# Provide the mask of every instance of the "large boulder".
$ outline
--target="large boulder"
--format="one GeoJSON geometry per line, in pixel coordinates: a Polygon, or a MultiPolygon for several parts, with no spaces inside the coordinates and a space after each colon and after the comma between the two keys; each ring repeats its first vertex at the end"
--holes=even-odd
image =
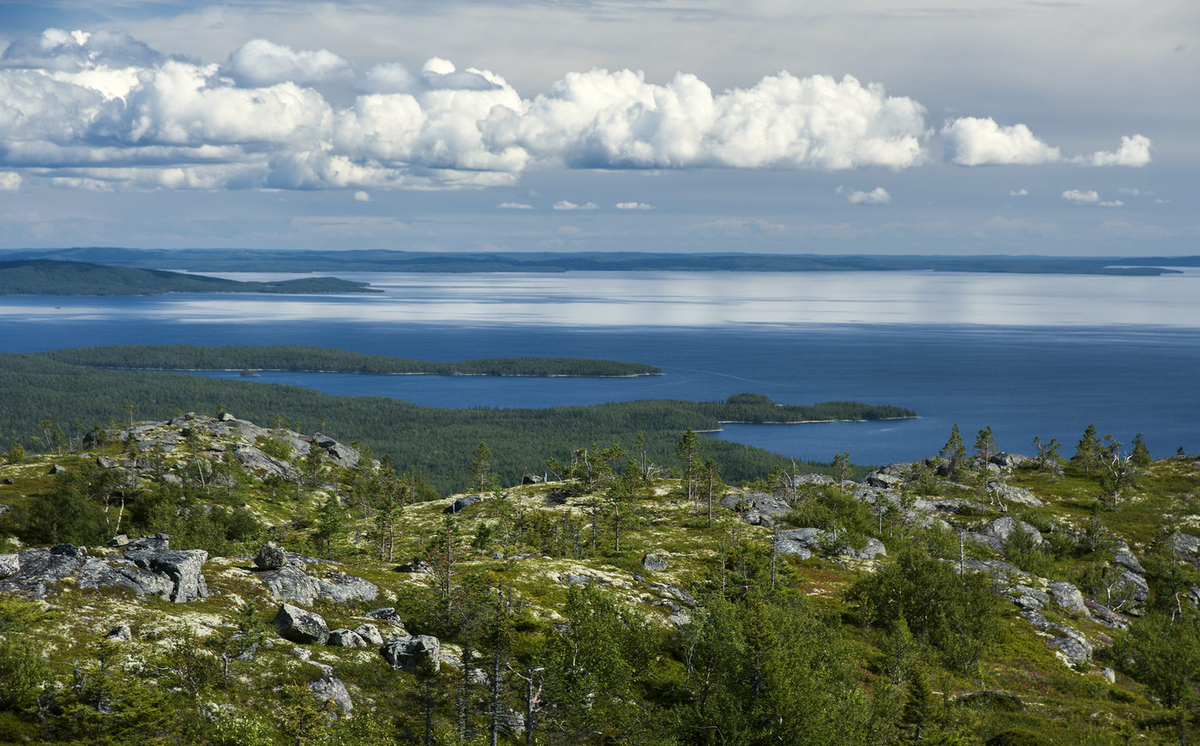
{"type": "Polygon", "coordinates": [[[330,672],[313,681],[308,685],[319,703],[325,704],[340,715],[349,715],[353,709],[353,702],[344,684],[330,672]]]}
{"type": "Polygon", "coordinates": [[[384,641],[382,635],[374,625],[364,623],[360,625],[353,630],[356,634],[368,644],[375,647],[379,647],[383,645],[384,641]]]}
{"type": "Polygon", "coordinates": [[[436,672],[440,670],[440,641],[436,637],[424,635],[394,637],[382,646],[380,653],[394,670],[399,669],[412,673],[424,669],[436,672]]]}
{"type": "Polygon", "coordinates": [[[333,647],[360,648],[365,648],[368,644],[366,640],[355,631],[344,628],[341,628],[330,631],[326,645],[333,647]]]}
{"type": "Polygon", "coordinates": [[[305,605],[311,605],[315,599],[320,598],[341,603],[352,601],[373,601],[378,595],[378,587],[366,580],[340,572],[330,572],[327,578],[316,578],[308,575],[297,564],[289,563],[278,570],[262,572],[261,576],[266,583],[270,594],[276,601],[291,601],[305,605]]]}
{"type": "Polygon", "coordinates": [[[485,501],[489,499],[486,495],[480,494],[463,495],[457,499],[442,512],[449,514],[456,514],[468,507],[474,504],[485,501]]]}
{"type": "Polygon", "coordinates": [[[1081,593],[1075,585],[1065,581],[1053,581],[1048,584],[1048,592],[1059,606],[1071,612],[1089,616],[1088,610],[1081,593]]]}
{"type": "Polygon", "coordinates": [[[257,568],[261,570],[278,570],[284,567],[287,563],[287,558],[285,550],[273,541],[267,541],[260,549],[254,558],[254,562],[257,568]]]}
{"type": "Polygon", "coordinates": [[[39,549],[27,550],[19,552],[16,560],[8,562],[10,569],[14,563],[17,567],[16,572],[0,579],[0,592],[8,592],[39,599],[49,597],[52,584],[76,573],[83,564],[85,553],[83,549],[68,545],[57,545],[53,550],[39,549]]]}
{"type": "Polygon", "coordinates": [[[1032,536],[1036,545],[1044,544],[1044,538],[1037,528],[1026,522],[1017,520],[1009,516],[1004,516],[987,524],[982,533],[999,539],[1006,543],[1018,525],[1026,533],[1032,536]]]}
{"type": "Polygon", "coordinates": [[[76,587],[81,588],[96,588],[118,586],[131,588],[137,596],[151,595],[169,599],[174,588],[172,581],[165,575],[140,568],[129,560],[117,560],[110,562],[89,557],[78,571],[76,577],[76,587]]]}
{"type": "Polygon", "coordinates": [[[316,613],[287,604],[281,604],[273,623],[281,636],[293,642],[304,644],[314,643],[325,644],[329,638],[329,629],[323,617],[316,613]]]}
{"type": "Polygon", "coordinates": [[[294,470],[289,463],[268,455],[253,446],[240,446],[234,452],[234,458],[246,469],[263,474],[273,474],[288,479],[292,478],[294,470]]]}
{"type": "Polygon", "coordinates": [[[1175,536],[1173,543],[1175,550],[1188,559],[1193,560],[1200,559],[1200,538],[1186,533],[1180,533],[1175,536]]]}
{"type": "Polygon", "coordinates": [[[1008,485],[998,481],[990,481],[987,485],[987,490],[990,496],[1007,503],[1015,503],[1032,507],[1039,507],[1043,505],[1042,501],[1035,496],[1027,489],[1008,485]]]}
{"type": "Polygon", "coordinates": [[[791,511],[791,506],[784,500],[768,493],[760,492],[749,492],[745,493],[732,493],[721,498],[720,504],[724,507],[742,514],[744,518],[749,514],[753,513],[773,519],[781,516],[791,511]]]}
{"type": "Polygon", "coordinates": [[[646,553],[643,557],[641,563],[644,569],[654,572],[661,572],[666,570],[668,566],[667,560],[660,555],[653,553],[646,553]]]}
{"type": "Polygon", "coordinates": [[[186,603],[208,596],[208,591],[201,569],[209,554],[203,550],[134,550],[125,552],[125,557],[142,569],[165,575],[173,585],[168,598],[175,603],[186,603]]]}
{"type": "Polygon", "coordinates": [[[1113,551],[1113,561],[1128,570],[1139,575],[1145,575],[1146,571],[1131,550],[1126,542],[1119,540],[1115,544],[1113,551]]]}
{"type": "Polygon", "coordinates": [[[400,629],[404,627],[403,621],[394,607],[383,607],[367,612],[366,617],[384,622],[400,629]]]}

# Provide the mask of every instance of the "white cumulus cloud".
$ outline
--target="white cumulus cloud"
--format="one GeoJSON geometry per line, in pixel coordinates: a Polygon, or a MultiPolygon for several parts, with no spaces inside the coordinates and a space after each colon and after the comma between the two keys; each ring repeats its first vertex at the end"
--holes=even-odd
{"type": "Polygon", "coordinates": [[[645,203],[634,201],[627,202],[619,202],[615,204],[615,208],[621,210],[651,210],[655,208],[652,205],[645,203]]]}
{"type": "Polygon", "coordinates": [[[891,196],[883,187],[877,187],[870,191],[844,190],[839,186],[838,193],[845,193],[848,201],[852,204],[866,205],[870,206],[891,204],[891,196]]]}
{"type": "MultiPolygon", "coordinates": [[[[842,170],[868,167],[909,168],[925,162],[926,110],[919,102],[851,77],[768,75],[751,86],[715,92],[695,75],[680,73],[660,84],[633,70],[570,72],[541,94],[526,98],[495,71],[456,67],[452,61],[433,56],[418,71],[387,62],[360,74],[352,62],[327,50],[298,50],[261,38],[246,43],[221,64],[192,62],[179,55],[163,54],[124,34],[51,29],[13,42],[0,55],[0,169],[33,173],[63,187],[205,189],[252,188],[314,189],[449,188],[511,186],[530,168],[681,169],[701,167],[842,170]]],[[[963,118],[948,124],[941,131],[957,164],[1048,162],[1061,157],[1022,125],[1002,128],[990,119],[963,118]]],[[[1118,151],[1088,156],[1095,165],[1134,165],[1149,161],[1149,140],[1137,135],[1124,139],[1118,151]]]]}
{"type": "Polygon", "coordinates": [[[0,191],[15,191],[19,189],[23,180],[20,174],[13,172],[0,172],[0,191]]]}
{"type": "Polygon", "coordinates": [[[1095,166],[1115,166],[1142,167],[1151,162],[1150,152],[1152,144],[1150,139],[1141,135],[1123,136],[1120,147],[1115,151],[1101,151],[1084,157],[1078,161],[1095,166]]]}
{"type": "Polygon", "coordinates": [[[497,209],[504,209],[525,210],[532,209],[532,205],[515,202],[504,202],[497,205],[497,209]]]}
{"type": "Polygon", "coordinates": [[[353,67],[347,60],[325,49],[314,51],[307,50],[295,51],[287,46],[275,44],[265,39],[254,39],[236,50],[230,57],[227,65],[228,71],[241,84],[251,86],[267,86],[285,82],[306,83],[353,77],[353,67]]]}
{"type": "Polygon", "coordinates": [[[1027,196],[1028,192],[1026,189],[1022,188],[1017,190],[1010,190],[1010,196],[1019,197],[1027,196]]]}
{"type": "Polygon", "coordinates": [[[963,117],[946,124],[940,133],[952,153],[952,162],[966,166],[1019,164],[1038,164],[1060,161],[1061,154],[1058,148],[1052,147],[1036,137],[1025,124],[1002,126],[990,118],[963,117]]]}
{"type": "Polygon", "coordinates": [[[359,190],[355,192],[353,196],[355,201],[364,202],[368,202],[372,199],[368,192],[359,190]]]}
{"type": "Polygon", "coordinates": [[[561,211],[586,210],[595,210],[600,209],[598,205],[590,201],[583,204],[579,204],[564,200],[553,204],[553,209],[561,211]]]}

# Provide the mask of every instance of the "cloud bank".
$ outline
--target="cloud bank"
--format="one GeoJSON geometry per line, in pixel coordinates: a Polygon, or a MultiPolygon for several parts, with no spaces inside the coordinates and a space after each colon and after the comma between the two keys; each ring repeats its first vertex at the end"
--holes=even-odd
{"type": "MultiPolygon", "coordinates": [[[[529,168],[640,169],[728,168],[841,170],[874,167],[902,170],[928,161],[925,107],[909,97],[889,96],[879,84],[864,84],[853,77],[769,75],[750,87],[715,92],[695,75],[680,73],[663,85],[649,82],[632,70],[571,72],[541,94],[526,99],[494,71],[458,68],[449,60],[433,57],[418,72],[390,63],[360,73],[352,62],[328,50],[296,50],[261,38],[247,42],[222,63],[205,64],[165,55],[126,35],[53,29],[13,43],[0,55],[0,168],[69,188],[176,189],[454,188],[511,185],[529,168]],[[345,105],[336,106],[321,93],[339,85],[345,105]]],[[[967,118],[949,123],[940,131],[954,162],[965,166],[1055,162],[1063,156],[1020,124],[1002,127],[990,119],[967,118]]],[[[1090,166],[1141,166],[1150,161],[1150,139],[1136,135],[1124,138],[1118,150],[1081,157],[1090,166]]]]}

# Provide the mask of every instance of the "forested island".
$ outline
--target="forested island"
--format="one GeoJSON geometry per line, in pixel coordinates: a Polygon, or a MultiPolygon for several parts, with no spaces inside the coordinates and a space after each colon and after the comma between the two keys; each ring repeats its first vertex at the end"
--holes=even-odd
{"type": "Polygon", "coordinates": [[[241,281],[169,271],[45,259],[0,261],[0,295],[77,295],[122,296],[157,295],[175,292],[188,293],[260,293],[283,294],[376,293],[381,291],[370,288],[368,283],[345,280],[333,277],[317,277],[267,282],[241,281]]]}
{"type": "MultiPolygon", "coordinates": [[[[631,450],[641,433],[651,458],[668,459],[680,434],[690,428],[696,431],[719,431],[721,422],[795,422],[880,419],[917,416],[904,408],[849,402],[830,402],[808,406],[779,405],[760,395],[736,396],[725,402],[651,400],[549,409],[434,408],[383,397],[337,397],[298,387],[162,372],[104,370],[52,360],[43,353],[0,353],[0,443],[49,446],[57,440],[76,441],[93,428],[109,430],[132,416],[165,419],[190,411],[214,413],[227,410],[259,422],[282,422],[303,433],[321,432],[362,443],[376,453],[416,467],[438,490],[458,490],[475,447],[482,440],[489,442],[500,465],[496,470],[503,482],[518,482],[524,473],[544,473],[546,457],[569,459],[574,448],[619,443],[631,450]]],[[[744,480],[793,460],[755,448],[702,436],[709,452],[721,458],[727,479],[744,480]]]]}
{"type": "Polygon", "coordinates": [[[527,357],[471,360],[451,362],[436,362],[361,353],[302,345],[268,346],[124,345],[53,350],[36,354],[46,358],[73,365],[112,369],[182,371],[272,371],[399,375],[571,377],[625,377],[662,375],[661,369],[645,364],[592,359],[527,357]]]}
{"type": "Polygon", "coordinates": [[[52,259],[149,268],[215,272],[427,272],[458,273],[483,272],[625,272],[629,271],[776,272],[935,271],[944,272],[1150,276],[1178,273],[1172,267],[1200,267],[1200,257],[1080,257],[987,255],[983,256],[917,255],[790,255],[731,252],[716,253],[616,252],[426,252],[387,250],[302,250],[136,249],[100,247],[81,247],[64,249],[0,251],[0,258],[23,259],[52,259]]]}

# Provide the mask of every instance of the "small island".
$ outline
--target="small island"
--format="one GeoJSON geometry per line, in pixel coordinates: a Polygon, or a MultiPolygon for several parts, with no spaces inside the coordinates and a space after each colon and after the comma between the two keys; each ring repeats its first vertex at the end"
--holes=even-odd
{"type": "Polygon", "coordinates": [[[376,293],[383,291],[371,288],[368,283],[345,280],[333,277],[316,277],[268,282],[249,282],[169,271],[52,260],[20,260],[0,262],[0,295],[76,295],[121,296],[159,295],[173,292],[188,293],[251,293],[296,294],[376,293]]]}

